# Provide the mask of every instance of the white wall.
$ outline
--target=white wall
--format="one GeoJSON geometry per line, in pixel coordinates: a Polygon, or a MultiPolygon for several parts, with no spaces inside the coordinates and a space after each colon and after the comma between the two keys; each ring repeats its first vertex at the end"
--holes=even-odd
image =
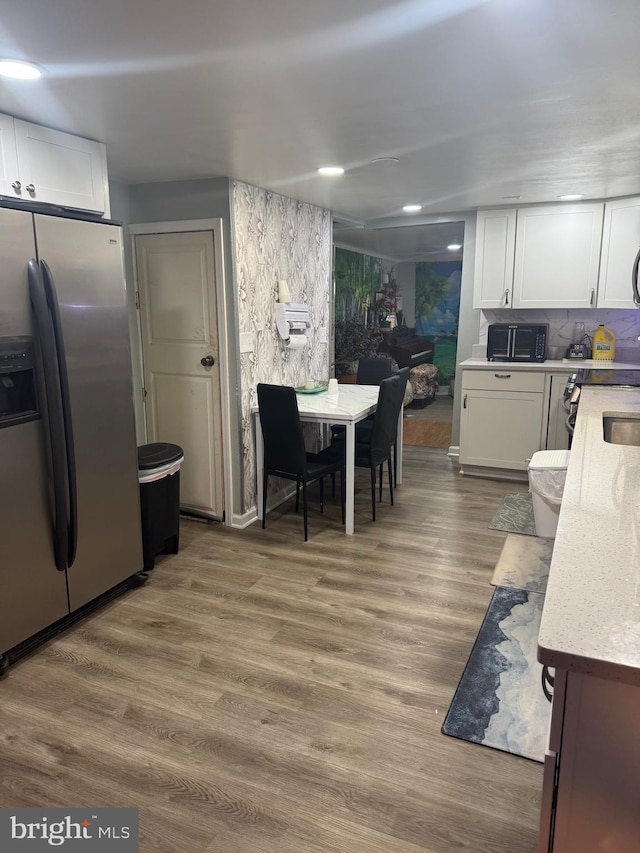
{"type": "Polygon", "coordinates": [[[111,218],[122,223],[123,233],[123,240],[129,332],[132,345],[132,374],[134,389],[134,407],[137,443],[140,445],[146,443],[143,391],[144,382],[142,371],[141,348],[140,343],[137,311],[135,303],[135,279],[133,273],[132,251],[129,227],[130,221],[130,198],[129,189],[127,185],[111,181],[109,186],[111,213],[111,218]]]}
{"type": "Polygon", "coordinates": [[[400,262],[396,264],[397,278],[397,293],[403,297],[403,312],[405,325],[412,328],[415,327],[415,262],[400,262]]]}
{"type": "Polygon", "coordinates": [[[473,284],[475,257],[476,212],[459,217],[465,221],[462,268],[460,311],[458,329],[457,362],[452,431],[452,448],[459,448],[461,399],[461,371],[459,364],[466,359],[471,357],[472,345],[478,342],[480,323],[480,311],[473,308],[473,284]]]}

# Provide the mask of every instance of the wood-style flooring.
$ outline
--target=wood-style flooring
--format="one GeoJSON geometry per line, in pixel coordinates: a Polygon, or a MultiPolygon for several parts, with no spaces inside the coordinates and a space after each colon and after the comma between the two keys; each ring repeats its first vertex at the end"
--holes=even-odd
{"type": "Polygon", "coordinates": [[[129,592],[12,667],[0,687],[0,806],[139,806],[142,853],[329,853],[534,853],[536,846],[542,765],[445,736],[439,730],[492,594],[490,580],[506,534],[486,528],[504,493],[524,486],[462,477],[453,471],[444,451],[410,447],[405,450],[405,476],[392,508],[385,493],[376,524],[370,522],[368,472],[357,471],[356,534],[347,538],[339,525],[339,507],[330,501],[322,517],[312,489],[308,544],[291,502],[269,514],[265,532],[257,524],[244,531],[184,521],[180,555],[159,558],[146,586],[129,592]]]}

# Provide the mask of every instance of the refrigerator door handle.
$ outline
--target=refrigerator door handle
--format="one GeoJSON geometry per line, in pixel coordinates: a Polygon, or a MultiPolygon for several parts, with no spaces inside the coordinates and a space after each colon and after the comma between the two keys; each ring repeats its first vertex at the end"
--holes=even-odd
{"type": "Polygon", "coordinates": [[[66,561],[67,569],[72,566],[76,556],[77,546],[77,488],[75,454],[68,375],[64,342],[58,302],[54,279],[51,270],[46,261],[41,260],[42,279],[53,330],[63,420],[66,451],[68,509],[68,545],[66,561]]]}
{"type": "Polygon", "coordinates": [[[46,416],[44,422],[48,431],[50,444],[53,487],[53,508],[54,512],[53,541],[54,559],[56,567],[59,571],[65,571],[67,566],[68,546],[68,523],[66,489],[65,483],[66,473],[66,454],[64,424],[56,367],[55,345],[40,268],[36,260],[32,258],[28,264],[28,285],[33,314],[34,327],[40,350],[43,372],[46,416]]]}
{"type": "Polygon", "coordinates": [[[637,306],[640,306],[640,294],[638,290],[638,269],[640,262],[640,251],[639,249],[633,262],[632,273],[632,292],[634,304],[637,306]]]}

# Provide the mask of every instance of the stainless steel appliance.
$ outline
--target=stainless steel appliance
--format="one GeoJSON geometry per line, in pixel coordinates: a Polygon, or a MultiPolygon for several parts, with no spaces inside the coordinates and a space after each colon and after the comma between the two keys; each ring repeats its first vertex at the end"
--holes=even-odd
{"type": "Polygon", "coordinates": [[[637,369],[614,369],[606,368],[588,369],[584,368],[571,375],[565,387],[563,394],[563,404],[567,414],[565,424],[570,436],[569,447],[574,432],[579,403],[581,388],[585,386],[614,386],[630,388],[640,387],[640,365],[637,369]]]}
{"type": "Polygon", "coordinates": [[[502,361],[545,362],[547,353],[548,325],[536,324],[514,323],[510,324],[492,324],[488,325],[487,361],[502,361]]]}
{"type": "Polygon", "coordinates": [[[103,595],[143,581],[139,498],[130,357],[123,271],[121,229],[114,223],[1,207],[0,212],[0,472],[1,493],[0,532],[0,671],[30,645],[64,626],[103,595]]]}
{"type": "Polygon", "coordinates": [[[571,447],[575,427],[580,391],[580,387],[576,385],[577,374],[573,373],[570,377],[564,389],[563,396],[563,405],[566,412],[565,426],[569,435],[569,450],[571,447]]]}
{"type": "Polygon", "coordinates": [[[592,354],[592,338],[586,332],[584,322],[575,322],[574,327],[573,342],[570,344],[565,353],[565,358],[573,360],[581,360],[590,359],[592,354]]]}

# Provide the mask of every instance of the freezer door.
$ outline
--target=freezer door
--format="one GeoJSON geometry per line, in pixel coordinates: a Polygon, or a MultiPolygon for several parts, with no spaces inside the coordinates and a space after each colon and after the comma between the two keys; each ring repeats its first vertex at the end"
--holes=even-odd
{"type": "Polygon", "coordinates": [[[75,560],[67,572],[71,611],[76,609],[140,570],[143,566],[130,352],[122,255],[122,233],[119,227],[102,223],[69,220],[37,214],[35,219],[38,256],[51,271],[57,298],[66,359],[75,455],[77,494],[77,550],[75,560]]]}
{"type": "MultiPolygon", "coordinates": [[[[40,419],[0,427],[0,654],[4,652],[66,615],[68,611],[66,575],[55,568],[53,549],[53,514],[50,499],[50,457],[44,422],[40,419]]],[[[0,337],[33,336],[27,277],[27,261],[35,256],[32,216],[27,212],[0,208],[0,337]]],[[[37,408],[42,409],[42,395],[37,408]]]]}

